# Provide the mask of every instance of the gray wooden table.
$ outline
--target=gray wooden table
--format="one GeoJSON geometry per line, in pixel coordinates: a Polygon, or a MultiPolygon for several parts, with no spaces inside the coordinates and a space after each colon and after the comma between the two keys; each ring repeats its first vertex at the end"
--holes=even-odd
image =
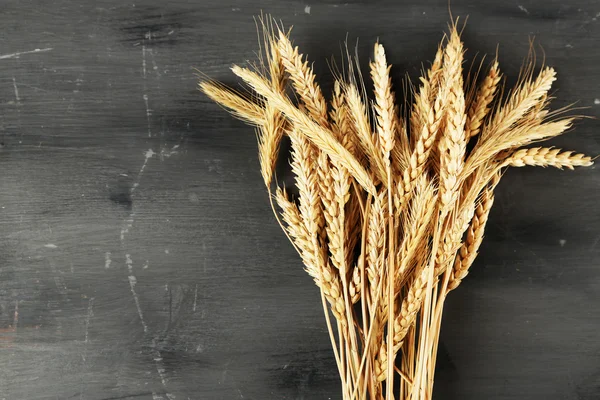
{"type": "MultiPolygon", "coordinates": [[[[50,399],[339,399],[339,386],[317,291],[272,216],[259,175],[254,130],[233,119],[197,91],[194,67],[215,78],[235,83],[227,67],[253,58],[257,45],[254,17],[263,10],[295,26],[293,37],[310,57],[326,88],[331,86],[326,59],[339,52],[348,31],[351,44],[359,36],[359,53],[366,59],[376,38],[386,45],[396,78],[418,76],[421,63],[431,60],[449,18],[447,1],[432,1],[226,1],[27,1],[3,0],[0,13],[0,400],[50,399]]],[[[501,185],[484,245],[472,273],[447,302],[436,381],[437,399],[600,399],[600,176],[597,167],[573,172],[536,169],[511,170],[501,185]]],[[[499,42],[500,65],[513,83],[533,35],[545,51],[546,63],[558,69],[556,108],[577,101],[587,115],[600,117],[600,1],[474,1],[452,1],[453,15],[470,16],[463,36],[471,56],[476,52],[493,54],[499,42]]],[[[555,145],[600,155],[599,122],[588,118],[578,123],[574,132],[551,142],[555,145]]]]}

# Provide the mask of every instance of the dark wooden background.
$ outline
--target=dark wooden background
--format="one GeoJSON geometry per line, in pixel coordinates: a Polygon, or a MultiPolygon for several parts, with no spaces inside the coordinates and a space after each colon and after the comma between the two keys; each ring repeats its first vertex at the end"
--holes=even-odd
{"type": "MultiPolygon", "coordinates": [[[[228,66],[253,58],[257,45],[254,16],[266,11],[294,27],[294,39],[310,57],[327,88],[331,82],[326,60],[339,51],[347,32],[366,60],[377,37],[387,47],[396,77],[417,77],[422,63],[431,60],[449,18],[447,1],[278,1],[207,0],[203,1],[30,1],[2,0],[0,16],[0,400],[51,399],[340,399],[338,382],[317,291],[272,216],[258,170],[254,130],[233,119],[197,91],[194,66],[214,78],[235,84],[228,66]]],[[[600,398],[600,174],[597,168],[574,171],[511,169],[501,185],[482,252],[468,278],[447,302],[436,383],[437,399],[528,399],[587,400],[600,398]]],[[[457,1],[452,2],[453,15],[470,16],[463,36],[470,53],[494,53],[498,42],[502,70],[513,82],[533,36],[545,51],[546,62],[558,69],[556,108],[577,101],[587,116],[600,117],[600,2],[587,0],[457,1]]],[[[575,131],[551,143],[595,155],[600,154],[600,122],[589,118],[577,124],[575,131]]]]}

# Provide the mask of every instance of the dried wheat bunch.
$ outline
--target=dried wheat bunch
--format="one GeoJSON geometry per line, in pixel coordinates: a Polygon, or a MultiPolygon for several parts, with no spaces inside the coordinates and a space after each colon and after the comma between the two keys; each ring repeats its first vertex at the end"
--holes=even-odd
{"type": "Polygon", "coordinates": [[[430,399],[443,306],[446,296],[465,279],[482,243],[496,188],[506,167],[547,166],[571,169],[592,164],[591,157],[548,147],[523,147],[565,133],[572,125],[574,118],[548,110],[548,93],[557,74],[549,66],[535,72],[533,56],[529,58],[516,86],[501,99],[501,72],[496,58],[481,80],[466,78],[463,69],[464,48],[455,21],[441,43],[430,69],[425,71],[411,101],[397,104],[384,47],[376,42],[369,67],[375,93],[367,99],[360,77],[353,68],[337,77],[329,103],[326,99],[309,63],[289,39],[289,35],[270,20],[261,20],[264,40],[263,56],[254,68],[235,66],[231,70],[249,86],[251,93],[239,93],[210,80],[201,80],[199,89],[238,118],[256,127],[258,134],[260,170],[270,196],[280,209],[275,214],[303,262],[306,270],[319,287],[345,399],[430,399]],[[290,138],[292,170],[298,194],[293,197],[274,183],[274,170],[283,136],[290,138]]]}

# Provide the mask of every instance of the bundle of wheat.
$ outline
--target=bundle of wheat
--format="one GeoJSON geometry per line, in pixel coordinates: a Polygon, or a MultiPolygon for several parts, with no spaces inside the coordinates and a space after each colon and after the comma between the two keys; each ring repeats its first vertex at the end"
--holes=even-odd
{"type": "Polygon", "coordinates": [[[496,59],[479,83],[476,75],[464,78],[463,67],[464,47],[455,23],[451,24],[448,36],[443,39],[429,70],[424,73],[412,100],[398,108],[383,45],[376,43],[369,72],[374,86],[373,100],[369,100],[351,61],[346,74],[337,74],[330,103],[326,101],[310,65],[278,25],[263,21],[264,56],[253,70],[236,66],[231,70],[254,91],[244,95],[207,79],[200,82],[201,90],[235,116],[257,127],[261,171],[276,216],[321,292],[326,320],[341,380],[344,399],[431,399],[441,317],[446,296],[464,280],[477,254],[503,169],[512,166],[553,166],[559,168],[592,165],[591,157],[551,148],[523,147],[561,134],[571,127],[575,117],[564,116],[564,109],[550,112],[548,94],[556,72],[549,66],[534,74],[534,57],[529,58],[516,86],[502,98],[501,75],[496,59]],[[280,141],[285,134],[291,141],[291,165],[298,193],[293,200],[282,187],[272,188],[280,141]]]}

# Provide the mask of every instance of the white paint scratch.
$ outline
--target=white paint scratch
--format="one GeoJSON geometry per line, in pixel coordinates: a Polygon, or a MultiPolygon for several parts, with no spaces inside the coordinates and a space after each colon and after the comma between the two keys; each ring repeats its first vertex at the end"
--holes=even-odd
{"type": "Polygon", "coordinates": [[[143,312],[142,312],[138,296],[136,292],[135,287],[137,283],[137,278],[133,275],[129,275],[128,278],[130,286],[131,293],[132,293],[138,314],[139,317],[143,328],[144,333],[147,333],[148,329],[148,328],[143,317],[143,312]]]}
{"type": "Polygon", "coordinates": [[[164,159],[164,158],[168,158],[174,155],[178,154],[178,150],[180,146],[179,144],[175,144],[170,150],[168,150],[164,148],[162,149],[159,155],[160,155],[161,161],[165,160],[164,159]]]}
{"type": "Polygon", "coordinates": [[[148,269],[149,265],[149,261],[147,260],[146,259],[144,266],[143,264],[143,269],[148,269]]]}
{"type": "Polygon", "coordinates": [[[52,249],[54,249],[58,248],[58,246],[54,244],[50,243],[46,244],[45,243],[44,247],[52,249]]]}
{"type": "Polygon", "coordinates": [[[567,242],[567,240],[565,239],[560,239],[559,242],[560,246],[563,247],[564,247],[567,242]]]}
{"type": "Polygon", "coordinates": [[[124,242],[125,237],[128,232],[133,225],[135,213],[132,212],[127,219],[123,220],[123,225],[121,229],[120,236],[121,243],[122,242],[124,242]]]}
{"type": "Polygon", "coordinates": [[[242,10],[241,9],[236,7],[232,8],[233,13],[234,12],[238,12],[242,10]]]}
{"type": "Polygon", "coordinates": [[[147,94],[143,94],[143,98],[145,103],[146,114],[147,120],[148,133],[148,137],[152,137],[151,123],[151,119],[152,111],[149,107],[149,101],[148,96],[147,94]]]}
{"type": "MultiPolygon", "coordinates": [[[[148,149],[145,153],[145,157],[144,161],[130,190],[131,197],[133,197],[135,191],[139,185],[149,159],[153,157],[155,153],[152,149],[148,149]]],[[[135,212],[132,211],[129,215],[128,218],[123,220],[122,226],[120,234],[120,238],[121,242],[124,242],[127,232],[128,234],[130,229],[133,225],[135,216],[135,212]]]]}
{"type": "Polygon", "coordinates": [[[131,256],[128,252],[125,256],[126,258],[126,264],[128,268],[129,273],[131,274],[133,270],[133,263],[131,257],[131,256]]]}
{"type": "Polygon", "coordinates": [[[17,83],[15,77],[12,78],[13,82],[14,92],[17,106],[18,105],[20,105],[20,97],[17,83]]]}
{"type": "Polygon", "coordinates": [[[154,55],[154,50],[152,49],[148,49],[149,52],[151,56],[151,59],[153,67],[153,72],[154,70],[158,78],[160,78],[161,74],[160,75],[159,69],[156,63],[154,55]]]}
{"type": "Polygon", "coordinates": [[[220,384],[225,384],[227,377],[227,375],[229,371],[229,367],[232,361],[231,359],[229,360],[228,360],[224,366],[224,369],[221,376],[220,384]]]}
{"type": "Polygon", "coordinates": [[[164,250],[165,254],[169,254],[170,253],[169,249],[166,249],[164,250]]]}
{"type": "Polygon", "coordinates": [[[19,312],[18,310],[19,306],[19,302],[17,299],[15,302],[15,307],[13,319],[13,323],[12,327],[13,331],[16,331],[17,329],[19,316],[19,312]]]}
{"type": "MultiPolygon", "coordinates": [[[[167,390],[167,383],[166,370],[163,361],[163,359],[157,346],[156,337],[152,341],[152,345],[151,345],[154,350],[155,355],[154,360],[157,372],[161,381],[162,386],[167,390]]],[[[177,397],[167,392],[165,394],[168,400],[173,400],[177,397]]]]}
{"type": "Polygon", "coordinates": [[[48,261],[53,275],[53,279],[56,287],[59,293],[63,295],[66,295],[68,290],[65,281],[63,277],[61,276],[62,272],[59,272],[51,258],[50,257],[48,261]]]}
{"type": "MultiPolygon", "coordinates": [[[[149,107],[149,101],[147,93],[146,77],[147,73],[146,50],[146,46],[142,44],[142,69],[144,81],[144,89],[143,98],[145,103],[146,115],[147,119],[148,137],[152,136],[150,119],[151,115],[151,111],[149,107]]],[[[150,34],[147,34],[147,38],[148,36],[150,34]]]]}
{"type": "Polygon", "coordinates": [[[522,5],[518,5],[518,8],[522,11],[528,15],[530,14],[528,10],[523,6],[522,5]]]}
{"type": "Polygon", "coordinates": [[[145,157],[144,161],[138,173],[137,178],[133,185],[132,186],[130,193],[132,194],[139,185],[142,176],[144,172],[147,165],[149,159],[153,157],[156,153],[151,149],[149,149],[144,153],[145,157]]]}
{"type": "Polygon", "coordinates": [[[594,100],[594,104],[596,105],[600,105],[600,98],[595,98],[594,100]]]}
{"type": "Polygon", "coordinates": [[[89,341],[89,328],[91,319],[93,316],[93,309],[94,297],[93,297],[89,299],[88,305],[87,314],[85,322],[85,336],[84,343],[88,343],[89,341]]]}
{"type": "Polygon", "coordinates": [[[194,295],[193,308],[193,312],[195,312],[197,307],[197,298],[198,286],[196,283],[195,288],[194,295]]]}
{"type": "Polygon", "coordinates": [[[21,55],[34,53],[45,52],[53,50],[53,48],[46,48],[40,49],[39,48],[32,50],[28,51],[18,52],[4,55],[0,55],[0,60],[3,59],[17,58],[21,55]]]}
{"type": "Polygon", "coordinates": [[[146,49],[145,45],[142,45],[142,69],[144,80],[146,77],[146,49]]]}
{"type": "Polygon", "coordinates": [[[164,397],[161,396],[154,392],[152,392],[152,399],[155,400],[164,400],[164,397]]]}
{"type": "MultiPolygon", "coordinates": [[[[202,243],[203,266],[203,276],[207,277],[207,258],[206,243],[204,240],[202,243]]],[[[207,296],[206,285],[204,285],[203,296],[202,306],[201,313],[201,318],[204,319],[206,315],[206,304],[207,296]]]]}
{"type": "Polygon", "coordinates": [[[311,12],[311,7],[310,5],[306,5],[304,9],[305,14],[310,14],[311,12]]]}
{"type": "Polygon", "coordinates": [[[105,266],[104,264],[105,269],[109,269],[111,265],[112,262],[111,257],[111,252],[109,251],[108,250],[105,254],[105,266]]]}

